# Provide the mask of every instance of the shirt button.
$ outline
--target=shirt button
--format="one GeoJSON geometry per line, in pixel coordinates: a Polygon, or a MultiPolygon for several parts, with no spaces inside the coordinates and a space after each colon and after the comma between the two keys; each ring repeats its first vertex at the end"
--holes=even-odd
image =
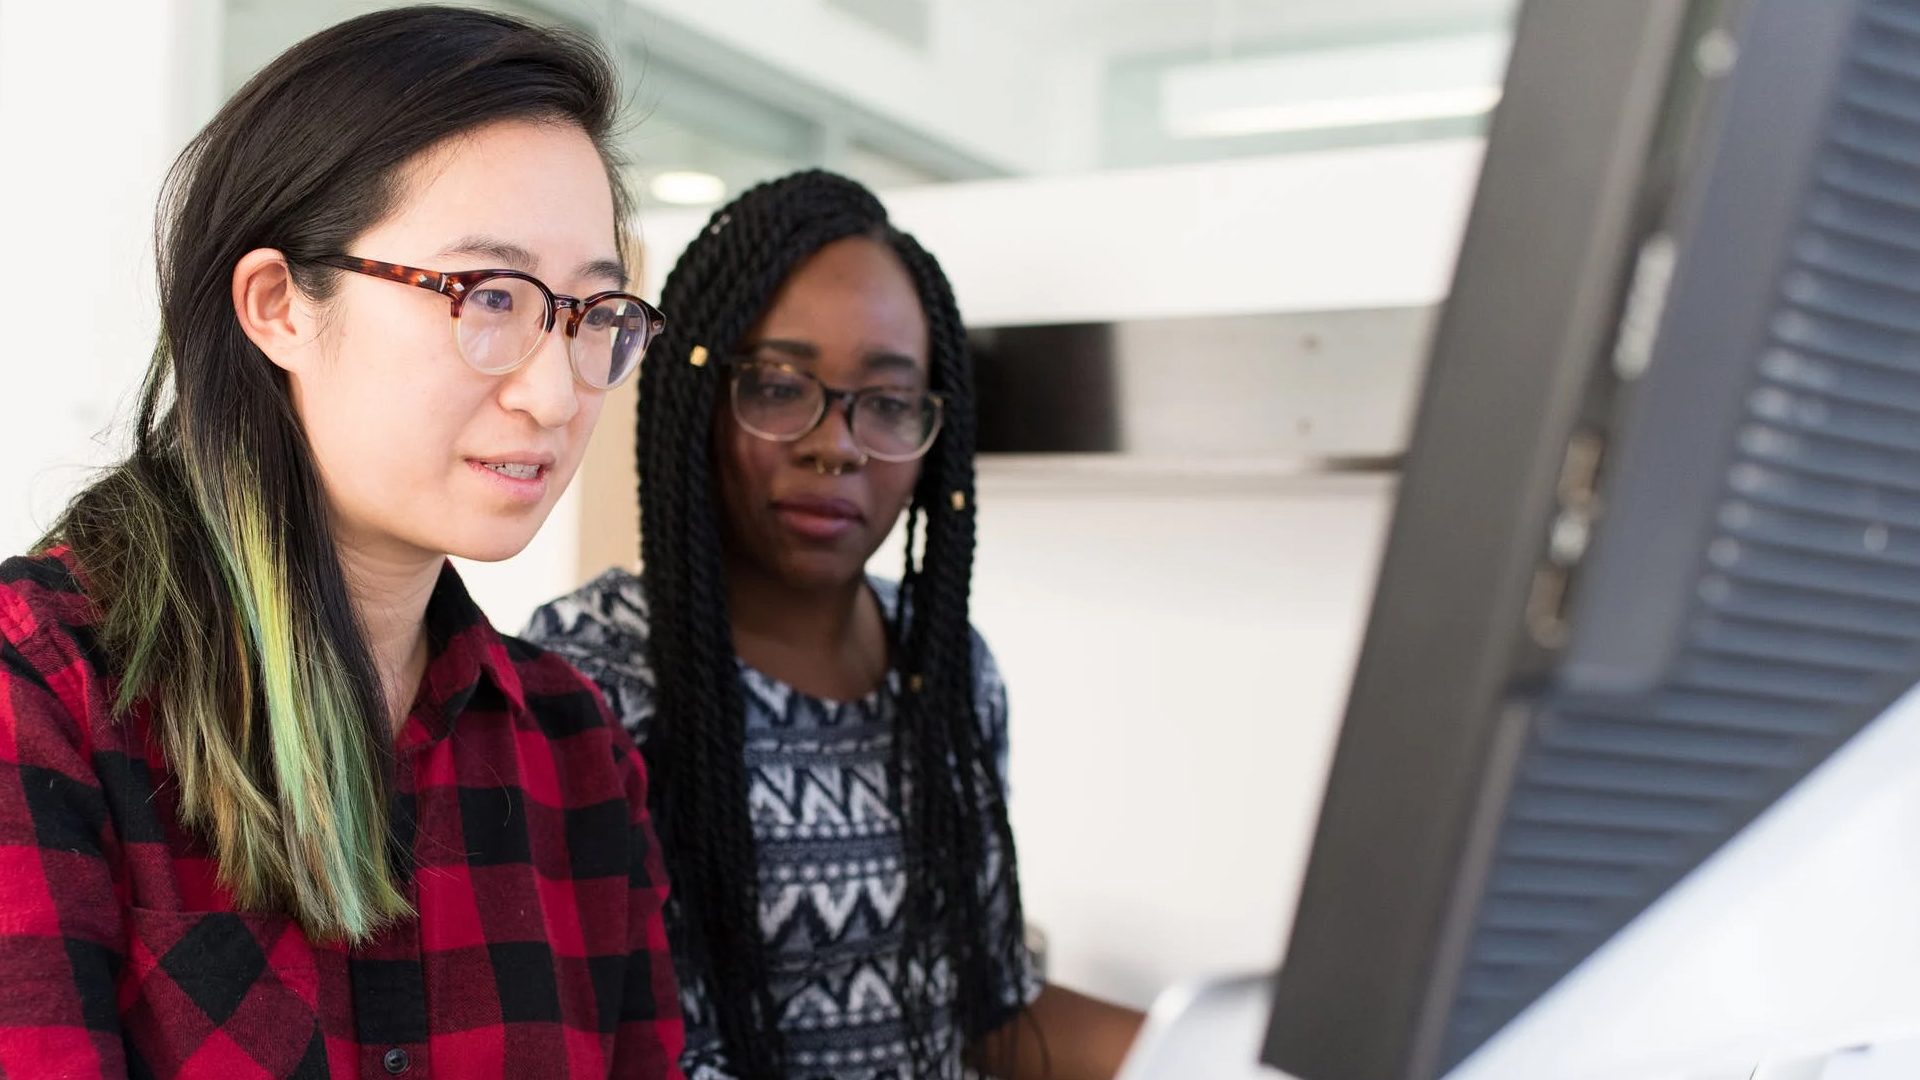
{"type": "Polygon", "coordinates": [[[402,1074],[410,1067],[410,1057],[404,1049],[396,1047],[387,1051],[383,1058],[383,1065],[390,1074],[402,1074]]]}

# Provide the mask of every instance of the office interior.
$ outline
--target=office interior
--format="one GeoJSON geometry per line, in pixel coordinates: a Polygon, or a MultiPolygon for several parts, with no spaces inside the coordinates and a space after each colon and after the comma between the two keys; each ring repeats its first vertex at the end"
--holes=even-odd
{"type": "MultiPolygon", "coordinates": [[[[477,5],[578,27],[602,39],[622,69],[631,120],[619,146],[638,207],[642,295],[656,299],[664,272],[716,207],[759,181],[816,166],[865,182],[944,265],[984,366],[973,618],[999,659],[1012,699],[1011,809],[1027,912],[1049,979],[1138,1008],[1175,1009],[1178,989],[1249,978],[1261,1003],[1284,962],[1415,433],[1432,346],[1455,283],[1524,0],[488,0],[477,5]],[[1063,395],[1086,394],[1090,415],[1047,411],[1063,395]]],[[[1607,983],[1555,1014],[1549,995],[1457,1074],[1475,1080],[1890,1080],[1920,1075],[1920,935],[1907,928],[1920,888],[1920,784],[1920,703],[1894,706],[1714,858],[1711,891],[1674,892],[1595,958],[1607,983]],[[1565,1070],[1541,1074],[1524,1045],[1527,1024],[1587,1033],[1566,1046],[1565,1070]]],[[[386,4],[367,0],[114,0],[93,6],[0,0],[0,289],[28,300],[8,326],[0,398],[0,552],[25,551],[90,471],[115,459],[157,327],[151,264],[153,202],[175,153],[252,71],[309,32],[386,4]],[[88,295],[141,298],[104,311],[88,295]]],[[[613,565],[638,565],[632,384],[614,392],[579,477],[531,546],[507,562],[459,566],[478,602],[502,630],[613,565]]],[[[1219,1029],[1247,1078],[1291,1075],[1259,1062],[1268,1018],[1257,1008],[1219,1029]]],[[[875,574],[899,575],[899,537],[874,557],[875,574]]]]}

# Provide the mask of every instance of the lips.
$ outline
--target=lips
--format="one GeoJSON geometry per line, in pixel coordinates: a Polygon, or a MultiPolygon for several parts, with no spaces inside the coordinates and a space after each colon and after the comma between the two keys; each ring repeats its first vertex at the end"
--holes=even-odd
{"type": "Polygon", "coordinates": [[[505,450],[499,452],[466,455],[466,460],[475,465],[513,479],[536,479],[550,471],[558,459],[554,454],[538,451],[505,450]]]}
{"type": "Polygon", "coordinates": [[[466,457],[466,464],[491,485],[492,489],[521,504],[535,505],[545,498],[549,485],[549,477],[556,460],[552,455],[540,453],[514,452],[466,457]]]}
{"type": "Polygon", "coordinates": [[[796,496],[774,501],[772,505],[776,515],[786,530],[802,540],[821,542],[837,540],[854,530],[864,521],[864,515],[856,504],[841,499],[807,496],[796,496]]]}
{"type": "Polygon", "coordinates": [[[776,500],[773,504],[776,510],[800,513],[826,518],[843,519],[856,522],[864,520],[864,515],[856,504],[843,499],[811,496],[795,496],[776,500]]]}
{"type": "Polygon", "coordinates": [[[512,479],[528,480],[537,479],[545,467],[535,464],[512,462],[491,462],[483,461],[478,464],[512,479]]]}

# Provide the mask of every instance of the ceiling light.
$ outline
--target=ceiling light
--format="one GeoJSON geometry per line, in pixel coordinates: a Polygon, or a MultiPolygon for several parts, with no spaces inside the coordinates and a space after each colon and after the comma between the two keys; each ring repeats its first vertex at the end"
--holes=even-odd
{"type": "Polygon", "coordinates": [[[1487,33],[1285,53],[1176,66],[1164,72],[1161,85],[1161,119],[1166,132],[1178,138],[1215,138],[1477,117],[1490,112],[1499,101],[1510,40],[1505,33],[1487,33]]]}
{"type": "Polygon", "coordinates": [[[718,203],[725,197],[727,190],[725,182],[718,176],[707,172],[687,170],[673,170],[655,174],[650,181],[649,190],[654,198],[661,202],[676,205],[709,205],[718,203]]]}
{"type": "Polygon", "coordinates": [[[1195,138],[1223,137],[1360,127],[1383,124],[1471,118],[1490,113],[1503,95],[1498,85],[1382,96],[1283,104],[1259,104],[1219,108],[1186,120],[1175,133],[1180,137],[1195,138]]]}

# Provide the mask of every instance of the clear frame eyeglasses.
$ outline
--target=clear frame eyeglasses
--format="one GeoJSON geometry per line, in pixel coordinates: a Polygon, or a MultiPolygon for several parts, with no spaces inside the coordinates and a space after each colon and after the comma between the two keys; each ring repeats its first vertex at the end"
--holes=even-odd
{"type": "Polygon", "coordinates": [[[447,273],[339,254],[317,260],[324,265],[432,291],[447,296],[456,346],[467,363],[482,374],[501,375],[513,371],[534,354],[545,335],[555,328],[561,310],[569,313],[564,327],[575,378],[588,387],[605,390],[617,387],[635,372],[647,347],[664,330],[664,315],[638,296],[615,290],[579,297],[558,294],[532,275],[506,268],[447,273]]]}
{"type": "Polygon", "coordinates": [[[881,386],[850,390],[829,388],[815,376],[789,364],[742,356],[726,361],[733,414],[743,429],[758,437],[777,442],[796,442],[816,429],[835,405],[843,405],[852,439],[861,452],[880,461],[905,462],[921,458],[933,445],[943,422],[944,399],[937,393],[881,386]]]}

